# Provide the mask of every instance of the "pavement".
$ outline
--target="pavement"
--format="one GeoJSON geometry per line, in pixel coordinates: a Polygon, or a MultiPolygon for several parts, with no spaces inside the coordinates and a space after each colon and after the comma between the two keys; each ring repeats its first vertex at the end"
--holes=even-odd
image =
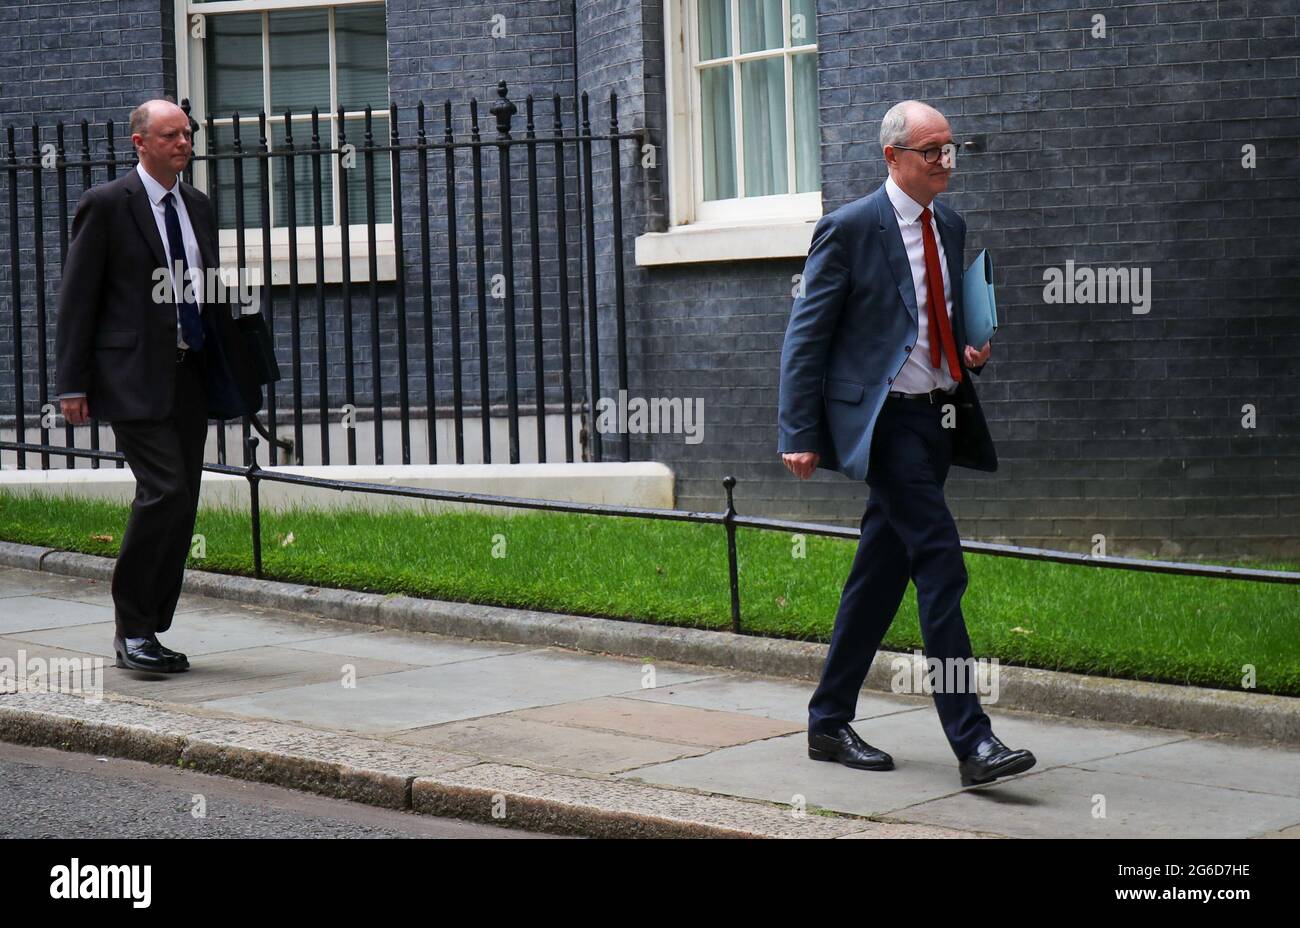
{"type": "Polygon", "coordinates": [[[863,738],[895,756],[896,770],[872,773],[807,759],[805,727],[811,682],[687,663],[383,628],[185,592],[164,643],[189,655],[192,670],[178,675],[149,675],[112,667],[113,611],[107,581],[5,567],[0,570],[0,678],[10,668],[0,701],[0,739],[124,757],[282,785],[366,803],[539,831],[600,836],[885,837],[1300,837],[1300,750],[1286,744],[984,706],[1005,743],[1034,750],[1039,764],[1027,774],[964,790],[929,697],[863,690],[855,727],[863,738]],[[35,675],[61,658],[67,692],[50,691],[35,675]],[[17,687],[18,675],[38,685],[17,687]]]}

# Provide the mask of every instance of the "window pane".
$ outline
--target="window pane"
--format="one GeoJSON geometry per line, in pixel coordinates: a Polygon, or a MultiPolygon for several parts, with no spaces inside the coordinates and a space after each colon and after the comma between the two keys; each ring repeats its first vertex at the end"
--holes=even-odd
{"type": "Polygon", "coordinates": [[[770,49],[778,49],[784,47],[784,41],[782,23],[782,0],[739,0],[740,47],[742,53],[770,49]]]}
{"type": "Polygon", "coordinates": [[[731,0],[698,0],[699,61],[727,56],[731,54],[731,0]]]}
{"type": "MultiPolygon", "coordinates": [[[[214,137],[208,140],[210,154],[226,155],[217,159],[208,161],[209,193],[216,211],[218,226],[222,229],[236,229],[236,193],[234,161],[230,156],[233,151],[233,124],[214,125],[214,137]]],[[[244,157],[242,170],[244,218],[244,229],[261,228],[260,173],[259,159],[244,157]]],[[[250,121],[241,119],[240,132],[242,151],[246,153],[257,151],[259,128],[256,120],[250,121]]]]}
{"type": "Polygon", "coordinates": [[[218,118],[227,118],[237,111],[243,114],[256,113],[264,107],[262,60],[262,17],[260,13],[207,16],[204,46],[208,112],[218,118]]]}
{"type": "Polygon", "coordinates": [[[786,145],[785,99],[783,56],[740,63],[742,113],[744,138],[745,196],[762,196],[788,192],[786,145]]]}
{"type": "Polygon", "coordinates": [[[305,11],[273,12],[269,14],[269,32],[271,103],[273,113],[280,117],[287,108],[296,113],[308,113],[314,105],[324,112],[331,110],[328,38],[328,13],[322,9],[305,11]]]}
{"type": "Polygon", "coordinates": [[[703,173],[703,196],[705,200],[727,199],[737,196],[736,181],[732,69],[729,64],[700,70],[703,173]]]}
{"type": "Polygon", "coordinates": [[[818,125],[817,57],[815,52],[792,56],[794,124],[796,179],[796,193],[812,192],[820,189],[820,155],[818,125]]]}
{"type": "Polygon", "coordinates": [[[817,38],[816,21],[816,5],[815,0],[791,0],[791,45],[814,44],[817,38]]]}
{"type": "Polygon", "coordinates": [[[338,8],[335,13],[335,29],[338,103],[349,110],[362,109],[368,104],[377,109],[387,108],[389,101],[385,14],[384,5],[352,8],[338,8]]]}
{"type": "MultiPolygon", "coordinates": [[[[347,171],[349,221],[352,225],[367,223],[367,206],[366,183],[368,165],[364,134],[365,126],[364,116],[345,119],[347,141],[356,147],[355,167],[347,171]]],[[[391,196],[391,152],[376,150],[373,154],[376,222],[386,223],[392,221],[391,196]]],[[[378,145],[388,145],[389,121],[387,115],[374,114],[373,119],[373,144],[378,145]]]]}
{"type": "MultiPolygon", "coordinates": [[[[273,159],[272,177],[273,189],[273,226],[287,228],[289,221],[287,176],[289,160],[294,164],[294,189],[295,222],[300,227],[311,226],[315,223],[313,173],[313,159],[310,154],[311,138],[311,120],[293,120],[292,135],[295,153],[291,160],[286,154],[273,159]]],[[[332,157],[324,153],[321,157],[322,216],[325,224],[333,223],[332,170],[332,157]]],[[[284,124],[281,118],[274,123],[271,150],[286,153],[284,124]]],[[[331,121],[323,118],[320,123],[321,147],[327,149],[331,147],[331,121]]],[[[304,240],[300,235],[300,245],[304,240]]]]}

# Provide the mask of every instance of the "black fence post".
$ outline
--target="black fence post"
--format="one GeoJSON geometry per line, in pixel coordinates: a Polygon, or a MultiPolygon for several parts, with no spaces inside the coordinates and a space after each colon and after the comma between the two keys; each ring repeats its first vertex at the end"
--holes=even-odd
{"type": "MultiPolygon", "coordinates": [[[[40,443],[48,446],[50,433],[46,425],[46,408],[49,401],[48,388],[47,325],[45,291],[46,280],[44,256],[45,249],[44,234],[43,183],[44,185],[41,134],[38,125],[34,122],[31,129],[32,163],[32,193],[33,251],[36,319],[38,387],[37,392],[37,402],[39,413],[40,443]]],[[[41,451],[41,466],[43,470],[49,468],[50,456],[47,451],[41,451]]]]}
{"type": "Polygon", "coordinates": [[[426,407],[427,452],[430,465],[437,463],[436,433],[437,429],[433,328],[431,260],[431,242],[429,208],[428,151],[424,101],[419,101],[417,108],[417,160],[419,176],[421,274],[422,278],[423,339],[426,407]]]}
{"type": "Polygon", "coordinates": [[[491,464],[491,431],[488,356],[488,328],[486,298],[485,247],[483,213],[483,190],[481,136],[479,128],[477,98],[470,98],[471,129],[471,155],[474,213],[475,257],[477,312],[478,357],[482,454],[484,464],[491,464]]]}
{"type": "Polygon", "coordinates": [[[729,572],[729,581],[732,627],[733,633],[740,634],[742,630],[738,581],[738,561],[736,543],[736,529],[735,522],[736,512],[733,499],[733,490],[736,484],[736,477],[729,475],[723,479],[727,497],[727,505],[723,520],[727,533],[729,572]]]}
{"type": "Polygon", "coordinates": [[[464,464],[464,429],[460,308],[459,252],[458,248],[455,152],[452,124],[452,105],[450,100],[444,100],[444,129],[446,205],[449,302],[455,453],[456,464],[464,464]]]}
{"type": "Polygon", "coordinates": [[[589,331],[588,362],[590,437],[593,460],[600,463],[603,459],[602,437],[598,425],[597,405],[601,400],[596,257],[593,181],[592,176],[592,136],[588,94],[584,91],[581,96],[581,160],[584,196],[584,233],[586,261],[587,306],[589,331]]]}
{"type": "MultiPolygon", "coordinates": [[[[621,397],[628,394],[628,361],[626,343],[626,321],[623,235],[622,214],[620,142],[617,109],[617,94],[611,92],[609,101],[610,113],[610,138],[612,210],[612,226],[613,268],[615,277],[616,341],[618,356],[618,384],[621,397]]],[[[624,430],[620,441],[623,462],[630,461],[630,430],[624,430]]]]}
{"type": "MultiPolygon", "coordinates": [[[[533,95],[526,96],[526,123],[528,186],[529,232],[531,273],[534,382],[538,463],[547,462],[543,325],[542,312],[541,241],[540,243],[537,146],[533,95]]],[[[562,169],[562,160],[558,163],[562,169]]]]}
{"type": "MultiPolygon", "coordinates": [[[[15,436],[18,443],[25,443],[25,409],[22,334],[20,235],[18,212],[18,193],[19,177],[15,143],[15,129],[11,124],[7,129],[7,173],[9,184],[9,211],[10,225],[9,234],[11,258],[12,316],[14,347],[13,375],[14,379],[15,436]]],[[[26,452],[20,449],[17,454],[17,469],[26,469],[26,452]]]]}
{"type": "MultiPolygon", "coordinates": [[[[56,132],[57,160],[57,185],[59,232],[60,275],[66,261],[69,239],[68,208],[67,165],[65,142],[65,124],[60,120],[57,124],[56,132]]],[[[74,427],[65,420],[65,445],[70,448],[75,447],[74,427]]],[[[70,469],[76,466],[76,456],[69,454],[66,458],[65,466],[70,469]]]]}
{"type": "Polygon", "coordinates": [[[397,104],[391,103],[389,113],[391,157],[390,176],[390,188],[393,192],[391,212],[394,244],[396,329],[400,418],[400,440],[403,466],[411,464],[410,410],[404,247],[404,223],[402,205],[403,195],[401,177],[401,150],[399,134],[397,104]]]}
{"type": "Polygon", "coordinates": [[[574,448],[573,429],[570,420],[573,404],[569,285],[567,237],[567,200],[565,182],[565,170],[562,107],[560,95],[556,93],[553,97],[554,122],[553,129],[555,150],[554,154],[556,193],[556,239],[558,248],[557,259],[559,278],[559,303],[561,342],[561,354],[565,441],[565,462],[574,463],[574,448]]]}
{"type": "Polygon", "coordinates": [[[256,456],[258,437],[250,435],[247,439],[245,455],[246,462],[245,475],[249,482],[251,533],[254,574],[259,579],[263,577],[262,561],[259,489],[260,469],[256,456]]]}
{"type": "MultiPolygon", "coordinates": [[[[261,284],[259,292],[259,305],[274,344],[273,267],[271,244],[270,174],[272,163],[266,111],[261,108],[258,115],[258,148],[261,239],[261,284]]],[[[266,408],[267,412],[267,430],[272,439],[278,439],[277,398],[277,383],[267,384],[266,408]]],[[[277,463],[279,455],[277,443],[273,441],[268,451],[270,464],[277,463]]]]}

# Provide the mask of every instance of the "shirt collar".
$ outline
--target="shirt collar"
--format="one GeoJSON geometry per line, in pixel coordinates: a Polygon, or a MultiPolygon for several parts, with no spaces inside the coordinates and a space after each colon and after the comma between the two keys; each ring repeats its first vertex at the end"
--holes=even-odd
{"type": "Polygon", "coordinates": [[[143,168],[142,164],[138,162],[136,168],[150,201],[155,204],[161,204],[162,199],[169,191],[177,194],[176,199],[180,199],[179,192],[179,184],[175,180],[171,189],[165,188],[143,168]]]}
{"type": "MultiPolygon", "coordinates": [[[[885,183],[887,193],[899,218],[909,224],[916,222],[922,213],[923,207],[909,196],[902,188],[895,183],[891,175],[887,179],[885,183]]],[[[932,202],[931,207],[931,216],[935,215],[932,202]]]]}

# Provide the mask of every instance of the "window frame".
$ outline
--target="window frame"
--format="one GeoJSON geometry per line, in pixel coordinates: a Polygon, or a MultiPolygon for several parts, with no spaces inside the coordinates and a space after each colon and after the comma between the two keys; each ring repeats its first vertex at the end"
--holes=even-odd
{"type": "MultiPolygon", "coordinates": [[[[204,40],[191,37],[192,17],[197,14],[261,13],[320,8],[330,10],[329,72],[331,100],[337,98],[337,69],[333,10],[340,7],[385,6],[383,0],[173,0],[177,65],[177,99],[190,98],[192,116],[206,129],[207,96],[204,40]]],[[[334,170],[331,182],[332,222],[322,225],[326,282],[341,282],[343,276],[338,181],[334,170]]],[[[350,279],[356,283],[369,280],[369,226],[365,221],[349,223],[350,279]]],[[[377,279],[396,280],[394,228],[392,221],[375,224],[377,279]]],[[[288,226],[273,224],[269,234],[272,260],[271,284],[290,283],[288,226]]],[[[314,224],[297,224],[298,282],[305,284],[315,283],[315,249],[314,224]]],[[[257,226],[244,229],[244,267],[261,276],[263,230],[257,226]]],[[[238,265],[238,231],[223,228],[218,232],[222,266],[238,265]]],[[[263,99],[269,97],[268,30],[263,22],[263,99]]],[[[194,186],[207,192],[207,163],[194,161],[194,186]]],[[[336,147],[336,111],[320,114],[329,126],[329,147],[336,147]]],[[[295,139],[300,123],[309,129],[301,138],[310,138],[310,113],[294,115],[295,139]]],[[[195,154],[207,154],[209,140],[200,132],[195,154]]],[[[347,110],[344,118],[364,116],[364,110],[347,110]]],[[[371,110],[388,121],[389,108],[371,110]]],[[[213,124],[229,126],[232,120],[222,116],[213,124]]],[[[390,195],[395,198],[401,194],[390,182],[390,195]]],[[[268,112],[268,132],[272,129],[273,114],[268,112]]],[[[241,130],[250,118],[241,116],[241,130]]],[[[256,131],[250,141],[256,146],[256,131]]]]}
{"type": "MultiPolygon", "coordinates": [[[[666,5],[666,45],[665,92],[668,99],[668,155],[670,179],[670,225],[738,223],[762,219],[803,220],[820,218],[822,210],[821,190],[707,201],[703,200],[703,119],[699,75],[698,0],[670,0],[666,5]]],[[[741,53],[739,15],[731,15],[731,54],[726,65],[733,73],[733,124],[735,128],[736,173],[738,188],[744,190],[744,137],[739,70],[739,63],[778,57],[783,59],[786,117],[787,178],[790,190],[794,187],[796,168],[794,153],[793,84],[793,55],[817,51],[817,42],[790,47],[790,0],[782,0],[782,48],[741,53]]]]}

